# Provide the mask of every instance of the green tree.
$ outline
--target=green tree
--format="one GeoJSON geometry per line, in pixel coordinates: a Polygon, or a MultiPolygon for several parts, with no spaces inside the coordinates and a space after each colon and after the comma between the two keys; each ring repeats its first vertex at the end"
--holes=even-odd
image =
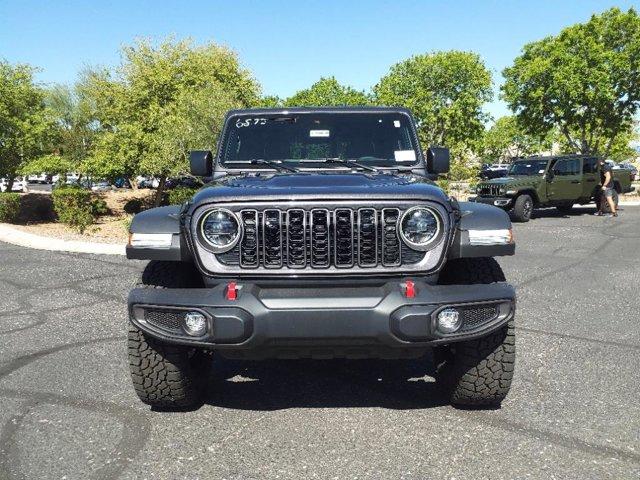
{"type": "Polygon", "coordinates": [[[259,87],[248,71],[241,67],[235,54],[226,48],[212,44],[194,47],[190,41],[177,41],[168,40],[156,46],[144,40],[123,49],[123,62],[117,69],[93,71],[89,74],[86,91],[95,104],[98,119],[103,132],[96,141],[93,153],[87,162],[87,170],[99,176],[125,175],[131,177],[138,174],[153,175],[161,180],[156,196],[156,203],[160,202],[167,176],[188,172],[187,154],[190,149],[206,148],[213,149],[226,111],[233,108],[243,108],[255,105],[259,102],[259,87]]]}
{"type": "Polygon", "coordinates": [[[425,145],[443,145],[451,147],[460,146],[470,148],[483,135],[485,122],[490,118],[482,109],[483,105],[492,99],[492,83],[491,74],[477,54],[468,52],[454,51],[445,51],[414,56],[391,67],[389,73],[381,79],[374,89],[376,99],[379,104],[404,107],[411,109],[417,120],[421,142],[425,145]]]}
{"type": "Polygon", "coordinates": [[[361,91],[356,90],[351,87],[342,85],[333,77],[323,77],[309,88],[299,91],[284,101],[284,106],[356,106],[369,105],[373,102],[370,96],[361,91]]]}
{"type": "Polygon", "coordinates": [[[503,116],[496,120],[495,122],[484,134],[479,151],[484,162],[491,162],[497,160],[506,160],[511,158],[531,155],[552,149],[553,137],[549,132],[542,138],[535,136],[526,133],[519,124],[516,117],[512,116],[503,116]]]}
{"type": "Polygon", "coordinates": [[[0,174],[7,176],[11,187],[16,174],[24,163],[36,158],[44,152],[48,144],[52,123],[44,102],[44,91],[33,81],[34,70],[31,66],[20,64],[12,65],[0,60],[0,174]]]}
{"type": "Polygon", "coordinates": [[[85,173],[85,164],[91,151],[97,131],[97,123],[95,119],[95,108],[90,100],[84,92],[83,79],[73,87],[62,85],[56,85],[46,90],[44,100],[52,120],[50,131],[50,146],[48,150],[54,153],[33,159],[22,166],[21,172],[27,174],[44,172],[64,175],[71,171],[85,173]]]}
{"type": "MultiPolygon", "coordinates": [[[[634,158],[637,154],[633,147],[631,146],[633,142],[638,140],[639,136],[634,123],[623,129],[611,142],[606,157],[618,161],[624,161],[634,158]]],[[[568,142],[566,136],[559,132],[556,132],[555,141],[559,149],[563,153],[581,153],[576,149],[574,144],[568,142]]],[[[599,138],[595,138],[595,143],[603,145],[610,140],[599,138]]]]}
{"type": "Polygon", "coordinates": [[[279,97],[275,95],[268,95],[260,98],[258,102],[257,107],[266,108],[278,108],[283,106],[284,104],[283,100],[279,97]]]}
{"type": "Polygon", "coordinates": [[[416,118],[419,137],[423,146],[442,145],[451,148],[452,160],[449,180],[463,180],[475,175],[477,167],[471,160],[472,152],[476,149],[485,129],[484,125],[491,117],[481,109],[493,96],[491,74],[477,54],[469,52],[453,51],[445,51],[414,56],[393,66],[374,88],[376,103],[384,105],[405,107],[410,108],[416,118]]]}
{"type": "Polygon", "coordinates": [[[633,8],[624,13],[615,7],[599,15],[594,15],[588,22],[565,28],[560,33],[526,45],[511,67],[506,68],[503,73],[506,80],[502,88],[502,95],[527,131],[533,134],[541,134],[555,128],[564,137],[564,141],[570,151],[588,154],[596,153],[607,156],[613,147],[617,137],[629,129],[640,103],[640,18],[633,8]]]}

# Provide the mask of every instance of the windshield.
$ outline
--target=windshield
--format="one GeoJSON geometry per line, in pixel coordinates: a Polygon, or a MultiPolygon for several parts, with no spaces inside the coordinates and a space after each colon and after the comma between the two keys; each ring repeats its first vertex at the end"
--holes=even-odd
{"type": "Polygon", "coordinates": [[[533,161],[522,161],[514,162],[511,166],[508,172],[508,175],[522,175],[526,176],[541,175],[543,174],[546,168],[547,164],[547,160],[535,160],[533,161]]]}
{"type": "MultiPolygon", "coordinates": [[[[409,116],[394,112],[346,113],[307,113],[235,116],[230,119],[221,149],[220,158],[222,164],[250,163],[255,160],[284,161],[298,167],[316,167],[332,158],[358,161],[371,166],[394,166],[416,164],[418,157],[418,149],[413,137],[409,116]]],[[[345,168],[338,163],[332,163],[330,168],[345,168]]]]}

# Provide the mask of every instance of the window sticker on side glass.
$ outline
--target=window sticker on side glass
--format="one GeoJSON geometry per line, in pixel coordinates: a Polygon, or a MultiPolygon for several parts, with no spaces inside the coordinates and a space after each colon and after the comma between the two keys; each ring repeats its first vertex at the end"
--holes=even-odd
{"type": "Polygon", "coordinates": [[[315,137],[326,138],[330,136],[330,131],[328,130],[310,130],[310,137],[315,137]]]}
{"type": "Polygon", "coordinates": [[[395,161],[398,162],[412,162],[416,160],[416,155],[414,150],[399,150],[394,152],[395,161]]]}
{"type": "Polygon", "coordinates": [[[538,170],[540,171],[537,173],[542,174],[544,173],[544,169],[540,169],[542,170],[538,170]]]}
{"type": "Polygon", "coordinates": [[[399,120],[394,120],[394,127],[396,128],[400,128],[401,125],[399,120]]]}

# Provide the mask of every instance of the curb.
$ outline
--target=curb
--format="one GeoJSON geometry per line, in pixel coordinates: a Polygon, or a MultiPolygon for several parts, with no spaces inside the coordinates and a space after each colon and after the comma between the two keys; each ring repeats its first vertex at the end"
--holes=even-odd
{"type": "Polygon", "coordinates": [[[102,243],[98,243],[70,240],[65,240],[56,238],[40,236],[13,228],[6,224],[0,224],[0,241],[11,244],[25,247],[43,250],[82,253],[112,255],[126,255],[125,245],[102,243]]]}

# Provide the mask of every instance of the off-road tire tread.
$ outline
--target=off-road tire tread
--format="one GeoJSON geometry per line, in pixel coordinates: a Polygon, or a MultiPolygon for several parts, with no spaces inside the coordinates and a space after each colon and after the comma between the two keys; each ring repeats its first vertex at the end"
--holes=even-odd
{"type": "Polygon", "coordinates": [[[159,343],[154,339],[147,336],[135,326],[130,325],[128,336],[128,350],[130,371],[135,391],[143,402],[152,406],[163,408],[184,408],[194,406],[201,401],[202,386],[197,369],[197,352],[191,359],[187,348],[159,343]]]}
{"type": "Polygon", "coordinates": [[[516,221],[521,222],[526,222],[530,221],[531,213],[529,217],[525,217],[523,212],[524,204],[527,198],[532,202],[534,202],[530,195],[522,194],[516,198],[513,209],[513,217],[516,221]]]}
{"type": "Polygon", "coordinates": [[[513,319],[503,328],[485,337],[457,344],[453,352],[453,360],[452,377],[453,383],[450,394],[451,404],[463,406],[498,406],[509,392],[514,372],[515,358],[515,329],[513,319]]]}
{"type": "MultiPolygon", "coordinates": [[[[498,406],[509,392],[514,372],[515,358],[515,326],[512,318],[507,325],[482,338],[453,344],[448,352],[440,352],[440,358],[448,360],[439,366],[437,378],[447,391],[451,403],[457,406],[470,406],[485,407],[498,406]]],[[[486,284],[505,281],[504,273],[494,258],[467,258],[448,261],[440,277],[439,284],[486,284]]]]}
{"type": "MultiPolygon", "coordinates": [[[[145,334],[134,325],[130,323],[128,335],[128,352],[130,372],[135,390],[141,401],[152,406],[165,409],[178,408],[188,408],[198,405],[201,401],[210,358],[203,352],[183,346],[166,344],[145,334]]],[[[136,288],[196,288],[203,283],[193,265],[186,263],[159,261],[150,261],[144,271],[141,279],[136,288]]]]}

